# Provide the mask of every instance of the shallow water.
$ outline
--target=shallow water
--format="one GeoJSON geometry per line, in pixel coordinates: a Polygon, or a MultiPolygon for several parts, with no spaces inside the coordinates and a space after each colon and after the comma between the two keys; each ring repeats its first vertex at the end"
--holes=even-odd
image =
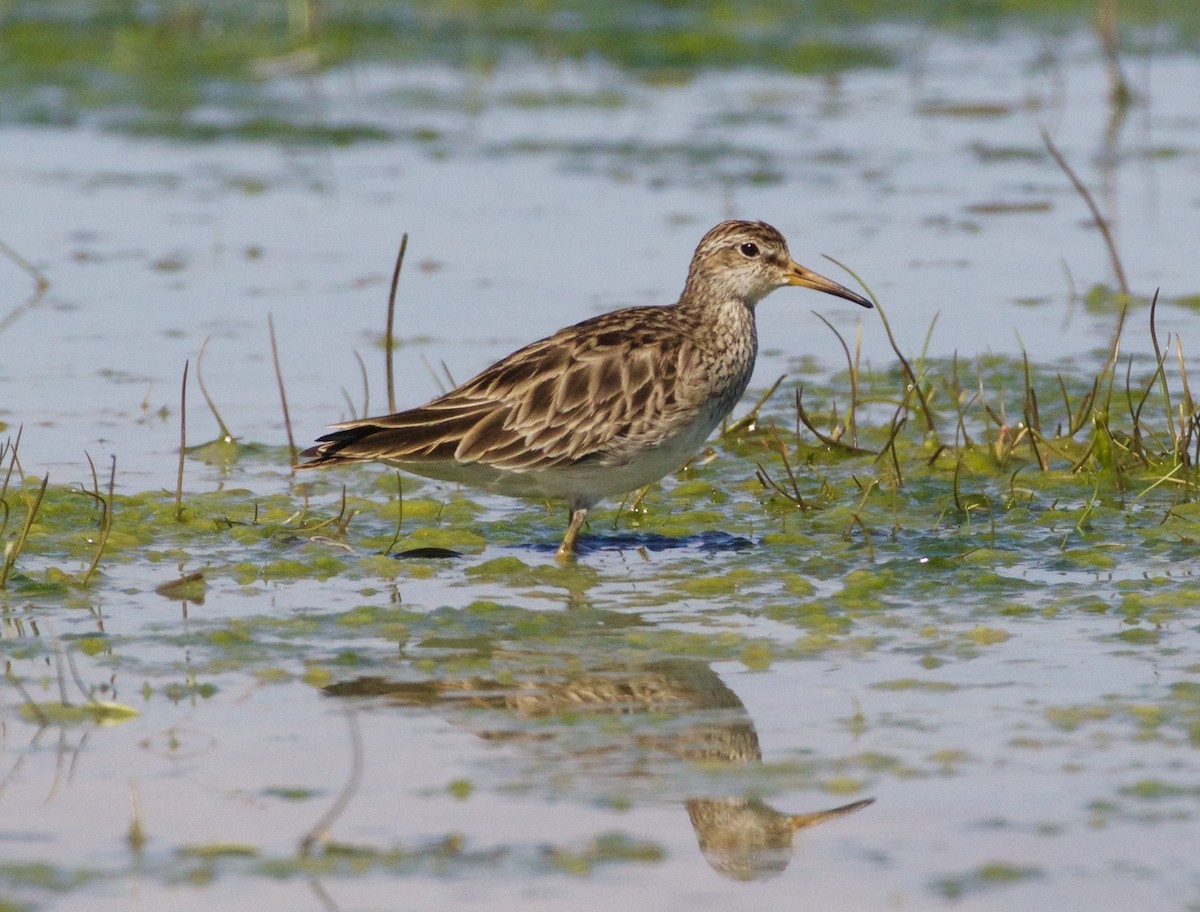
{"type": "MultiPolygon", "coordinates": [[[[178,131],[131,129],[126,108],[101,105],[67,125],[0,124],[0,211],[14,213],[0,237],[50,279],[40,297],[18,264],[0,257],[0,414],[30,476],[91,488],[86,450],[103,470],[116,458],[117,538],[88,588],[61,579],[87,565],[95,517],[63,495],[52,501],[62,531],[36,539],[0,600],[0,649],[21,685],[0,688],[0,907],[83,908],[717,908],[804,904],[847,908],[1196,908],[1200,778],[1194,510],[1166,487],[1092,499],[1092,483],[967,473],[963,488],[1004,508],[954,512],[949,474],[915,477],[894,503],[859,490],[879,469],[869,460],[816,460],[828,488],[803,479],[819,510],[791,513],[754,484],[755,444],[717,446],[715,458],[650,495],[643,514],[598,511],[578,567],[553,564],[562,511],[406,481],[403,547],[453,547],[463,559],[397,561],[377,556],[392,536],[394,479],[366,468],[305,478],[317,518],[336,515],[343,482],[360,510],[344,537],[313,535],[289,514],[302,498],[288,464],[265,322],[273,314],[294,427],[301,442],[363,403],[356,349],[371,373],[369,412],[384,411],[381,335],[388,278],[401,232],[411,233],[399,299],[398,401],[411,405],[435,393],[442,362],[459,380],[526,340],[610,307],[672,300],[698,235],[724,216],[763,217],[783,229],[798,260],[851,285],[825,253],[851,266],[881,299],[904,352],[938,357],[1028,354],[1040,378],[1087,383],[1115,331],[1116,311],[1084,302],[1089,288],[1116,284],[1099,233],[1037,134],[1044,125],[1110,217],[1130,285],[1141,298],[1162,287],[1157,332],[1194,349],[1200,59],[1166,43],[1124,62],[1141,100],[1116,123],[1094,35],[1008,26],[986,34],[891,24],[856,32],[895,63],[814,76],[746,66],[663,81],[604,61],[512,53],[493,66],[363,60],[214,91],[178,131]],[[195,357],[209,336],[203,378],[231,430],[259,452],[197,454],[185,464],[187,523],[175,523],[158,489],[174,489],[182,363],[190,358],[189,444],[216,436],[195,382],[195,357]],[[85,689],[139,711],[119,723],[38,717],[25,702],[83,704],[67,655],[85,689]],[[284,124],[354,127],[348,145],[227,130],[266,110],[284,124]],[[352,778],[357,727],[362,773],[324,851],[303,859],[297,846],[352,778]],[[780,820],[869,798],[875,803],[792,835],[780,820]],[[154,589],[194,570],[206,579],[185,601],[154,589]],[[861,497],[869,540],[849,520],[861,497]]],[[[896,359],[874,314],[786,289],[760,308],[760,390],[785,371],[832,397],[845,392],[841,347],[809,310],[819,310],[882,371],[896,359]]],[[[1151,344],[1142,305],[1122,338],[1143,372],[1151,344]]],[[[789,392],[769,408],[785,424],[789,392]]]]}
{"type": "MultiPolygon", "coordinates": [[[[677,295],[692,247],[709,224],[732,215],[762,217],[784,230],[799,261],[852,283],[823,253],[854,267],[889,310],[902,351],[964,356],[1025,350],[1035,361],[1083,360],[1109,345],[1116,318],[1112,307],[1093,314],[1079,300],[1093,285],[1115,286],[1104,248],[1082,202],[1043,149],[1037,129],[1047,128],[1109,215],[1131,288],[1147,299],[1158,287],[1168,303],[1200,291],[1193,250],[1199,126],[1194,107],[1195,56],[1165,53],[1127,66],[1149,94],[1108,138],[1113,116],[1091,35],[1057,39],[1015,30],[985,44],[939,35],[884,32],[906,62],[901,69],[850,71],[833,80],[748,71],[699,74],[686,84],[655,88],[605,66],[514,62],[486,75],[437,68],[353,67],[261,89],[292,102],[281,113],[391,128],[397,139],[339,147],[226,141],[199,144],[114,134],[95,128],[8,127],[0,158],[4,209],[23,213],[4,240],[49,275],[52,287],[32,304],[29,278],[10,262],[1,263],[6,301],[4,422],[43,425],[23,446],[37,464],[82,463],[80,450],[114,452],[142,484],[167,483],[177,427],[154,414],[176,406],[182,366],[211,335],[206,361],[212,393],[235,435],[262,441],[279,432],[265,322],[274,314],[296,427],[309,434],[347,412],[342,388],[360,410],[362,379],[351,352],[358,350],[370,368],[372,411],[384,410],[379,338],[392,263],[403,231],[412,239],[400,294],[398,336],[412,342],[398,359],[400,404],[422,401],[438,391],[424,360],[462,379],[523,342],[616,305],[669,302],[677,295]]],[[[806,356],[829,369],[842,361],[837,341],[808,311],[816,308],[852,338],[860,313],[810,293],[783,290],[762,306],[762,387],[806,356]]],[[[881,367],[894,359],[879,326],[868,319],[861,338],[865,357],[881,367]]],[[[1195,332],[1193,310],[1166,306],[1159,313],[1160,336],[1195,332]]],[[[1126,349],[1149,351],[1143,307],[1134,312],[1126,349]]]]}

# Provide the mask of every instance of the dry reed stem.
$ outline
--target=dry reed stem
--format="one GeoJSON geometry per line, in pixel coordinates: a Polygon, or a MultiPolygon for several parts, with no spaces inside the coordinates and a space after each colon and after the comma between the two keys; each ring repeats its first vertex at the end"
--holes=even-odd
{"type": "MultiPolygon", "coordinates": [[[[361,417],[365,418],[370,415],[370,398],[368,372],[364,361],[358,351],[354,350],[352,353],[359,367],[363,391],[363,403],[361,417]]],[[[354,413],[352,408],[351,414],[351,418],[355,417],[354,413]]]]}
{"type": "Polygon", "coordinates": [[[1102,214],[1092,195],[1055,145],[1044,127],[1039,130],[1043,141],[1055,162],[1068,178],[1089,209],[1106,245],[1119,287],[1123,294],[1129,297],[1130,291],[1123,267],[1107,220],[1102,214]]]}
{"type": "Polygon", "coordinates": [[[385,358],[388,410],[390,414],[396,412],[393,363],[394,341],[394,321],[396,297],[400,275],[408,241],[408,233],[404,232],[395,264],[389,294],[386,323],[385,342],[385,358]]]}
{"type": "Polygon", "coordinates": [[[34,279],[38,292],[42,292],[49,287],[49,281],[41,271],[4,242],[0,240],[0,251],[25,271],[34,279]]]}
{"type": "Polygon", "coordinates": [[[1131,294],[1124,270],[1107,220],[1103,215],[1090,192],[1054,144],[1046,129],[1042,127],[1040,131],[1043,142],[1055,162],[1068,178],[1089,209],[1104,241],[1123,298],[1120,312],[1109,350],[1108,363],[1110,367],[1108,374],[1109,379],[1104,409],[1111,408],[1113,384],[1115,380],[1115,366],[1119,351],[1119,345],[1130,304],[1131,294]]]}
{"type": "Polygon", "coordinates": [[[288,440],[291,468],[294,475],[298,460],[298,450],[295,444],[278,353],[278,349],[272,315],[268,313],[268,323],[274,368],[281,401],[286,434],[288,440]]]}
{"type": "Polygon", "coordinates": [[[183,509],[182,504],[182,491],[186,450],[186,394],[189,363],[186,359],[182,378],[180,400],[181,407],[180,416],[180,441],[177,474],[177,482],[175,496],[175,514],[177,522],[182,522],[183,509]]]}

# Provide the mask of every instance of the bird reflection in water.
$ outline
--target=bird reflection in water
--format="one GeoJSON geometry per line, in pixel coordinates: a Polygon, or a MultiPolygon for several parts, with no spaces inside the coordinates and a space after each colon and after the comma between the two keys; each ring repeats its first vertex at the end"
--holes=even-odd
{"type": "MultiPolygon", "coordinates": [[[[706,767],[760,763],[762,758],[757,732],[741,700],[705,662],[681,659],[651,663],[635,669],[597,670],[556,676],[546,671],[536,679],[507,684],[482,678],[401,682],[372,676],[329,685],[324,692],[334,696],[381,696],[406,705],[447,706],[508,711],[521,719],[543,719],[557,716],[663,714],[679,716],[683,723],[666,734],[638,735],[638,747],[664,751],[671,756],[706,767]]],[[[816,812],[797,814],[782,813],[760,799],[739,797],[691,797],[684,802],[702,853],[711,868],[735,880],[752,880],[778,875],[789,865],[796,831],[860,810],[873,802],[870,798],[816,812]]],[[[482,737],[513,739],[531,736],[525,730],[478,731],[482,737]]],[[[544,741],[548,732],[541,728],[534,737],[544,741]]],[[[580,731],[571,727],[573,738],[580,731]]]]}

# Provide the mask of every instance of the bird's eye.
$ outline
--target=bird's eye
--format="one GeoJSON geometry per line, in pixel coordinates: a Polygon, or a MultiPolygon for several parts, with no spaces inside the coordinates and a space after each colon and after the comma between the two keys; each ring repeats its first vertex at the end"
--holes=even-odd
{"type": "Polygon", "coordinates": [[[741,245],[739,249],[742,254],[748,258],[754,258],[760,255],[760,250],[757,244],[750,242],[748,242],[741,245]]]}

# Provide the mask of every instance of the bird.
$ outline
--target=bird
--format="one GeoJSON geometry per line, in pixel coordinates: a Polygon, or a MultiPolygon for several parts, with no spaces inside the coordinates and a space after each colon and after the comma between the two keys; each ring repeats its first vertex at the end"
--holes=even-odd
{"type": "Polygon", "coordinates": [[[561,562],[572,561],[588,511],[603,499],[640,489],[681,468],[739,402],[750,380],[757,355],[756,305],[774,290],[788,285],[810,288],[871,308],[872,301],[792,260],[784,235],[764,221],[728,220],[705,232],[694,252],[681,295],[673,305],[628,307],[591,317],[515,351],[462,384],[423,405],[393,414],[338,423],[301,454],[306,469],[349,462],[378,461],[424,477],[461,483],[508,496],[566,500],[569,512],[568,527],[555,557],[561,562]]]}

